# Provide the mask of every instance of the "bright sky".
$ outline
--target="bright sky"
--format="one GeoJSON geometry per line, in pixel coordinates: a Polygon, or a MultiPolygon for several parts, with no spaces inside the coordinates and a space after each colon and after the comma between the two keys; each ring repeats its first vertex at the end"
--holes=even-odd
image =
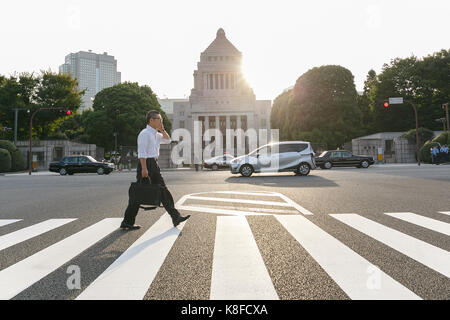
{"type": "Polygon", "coordinates": [[[107,52],[118,60],[118,69],[122,74],[122,81],[131,81],[149,85],[160,98],[187,98],[193,85],[193,73],[201,54],[214,39],[218,28],[224,28],[227,37],[243,54],[243,73],[258,99],[274,99],[286,88],[292,86],[300,75],[316,66],[336,64],[346,67],[353,73],[357,90],[361,90],[368,71],[372,68],[378,73],[384,64],[397,57],[407,57],[413,54],[422,57],[437,51],[450,48],[450,0],[375,1],[325,0],[318,1],[288,0],[179,0],[150,1],[126,0],[38,0],[1,1],[0,8],[0,42],[0,74],[9,75],[15,72],[47,70],[57,71],[67,54],[90,49],[96,53],[107,52]]]}

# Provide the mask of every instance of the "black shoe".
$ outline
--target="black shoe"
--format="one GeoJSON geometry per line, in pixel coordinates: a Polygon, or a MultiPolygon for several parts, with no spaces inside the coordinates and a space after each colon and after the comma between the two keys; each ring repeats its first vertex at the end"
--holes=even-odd
{"type": "Polygon", "coordinates": [[[135,230],[141,228],[141,226],[139,225],[132,225],[122,222],[120,226],[120,228],[125,229],[135,230]]]}
{"type": "Polygon", "coordinates": [[[175,227],[182,222],[186,220],[190,217],[190,215],[186,215],[188,216],[182,217],[183,216],[172,217],[172,219],[174,227],[175,227]]]}

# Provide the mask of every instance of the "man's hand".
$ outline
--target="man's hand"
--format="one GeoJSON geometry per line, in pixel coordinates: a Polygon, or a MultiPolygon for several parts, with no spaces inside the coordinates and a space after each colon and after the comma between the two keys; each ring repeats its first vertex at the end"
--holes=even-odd
{"type": "Polygon", "coordinates": [[[142,168],[142,173],[141,171],[142,178],[148,178],[148,170],[146,168],[142,168]]]}

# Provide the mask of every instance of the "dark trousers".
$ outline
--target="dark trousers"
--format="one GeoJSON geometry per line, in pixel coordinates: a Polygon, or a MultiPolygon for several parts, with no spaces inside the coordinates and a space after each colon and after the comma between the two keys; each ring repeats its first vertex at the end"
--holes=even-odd
{"type": "MultiPolygon", "coordinates": [[[[172,217],[176,217],[180,216],[179,212],[175,208],[173,197],[167,188],[164,181],[163,177],[161,176],[160,169],[157,162],[156,158],[147,158],[146,163],[149,179],[152,184],[159,184],[162,188],[161,201],[163,205],[166,210],[172,217]]],[[[125,223],[133,225],[139,209],[139,204],[129,202],[124,217],[124,221],[125,223]]],[[[142,168],[140,160],[137,167],[137,172],[136,176],[137,182],[142,182],[142,168]]]]}

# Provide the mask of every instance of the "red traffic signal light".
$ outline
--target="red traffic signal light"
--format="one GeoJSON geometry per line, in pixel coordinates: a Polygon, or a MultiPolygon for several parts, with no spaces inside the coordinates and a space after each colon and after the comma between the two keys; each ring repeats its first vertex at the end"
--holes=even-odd
{"type": "Polygon", "coordinates": [[[69,110],[67,110],[65,111],[66,115],[71,115],[71,111],[69,110]]]}
{"type": "Polygon", "coordinates": [[[389,107],[389,102],[387,101],[385,101],[383,105],[386,109],[387,108],[389,107]]]}

